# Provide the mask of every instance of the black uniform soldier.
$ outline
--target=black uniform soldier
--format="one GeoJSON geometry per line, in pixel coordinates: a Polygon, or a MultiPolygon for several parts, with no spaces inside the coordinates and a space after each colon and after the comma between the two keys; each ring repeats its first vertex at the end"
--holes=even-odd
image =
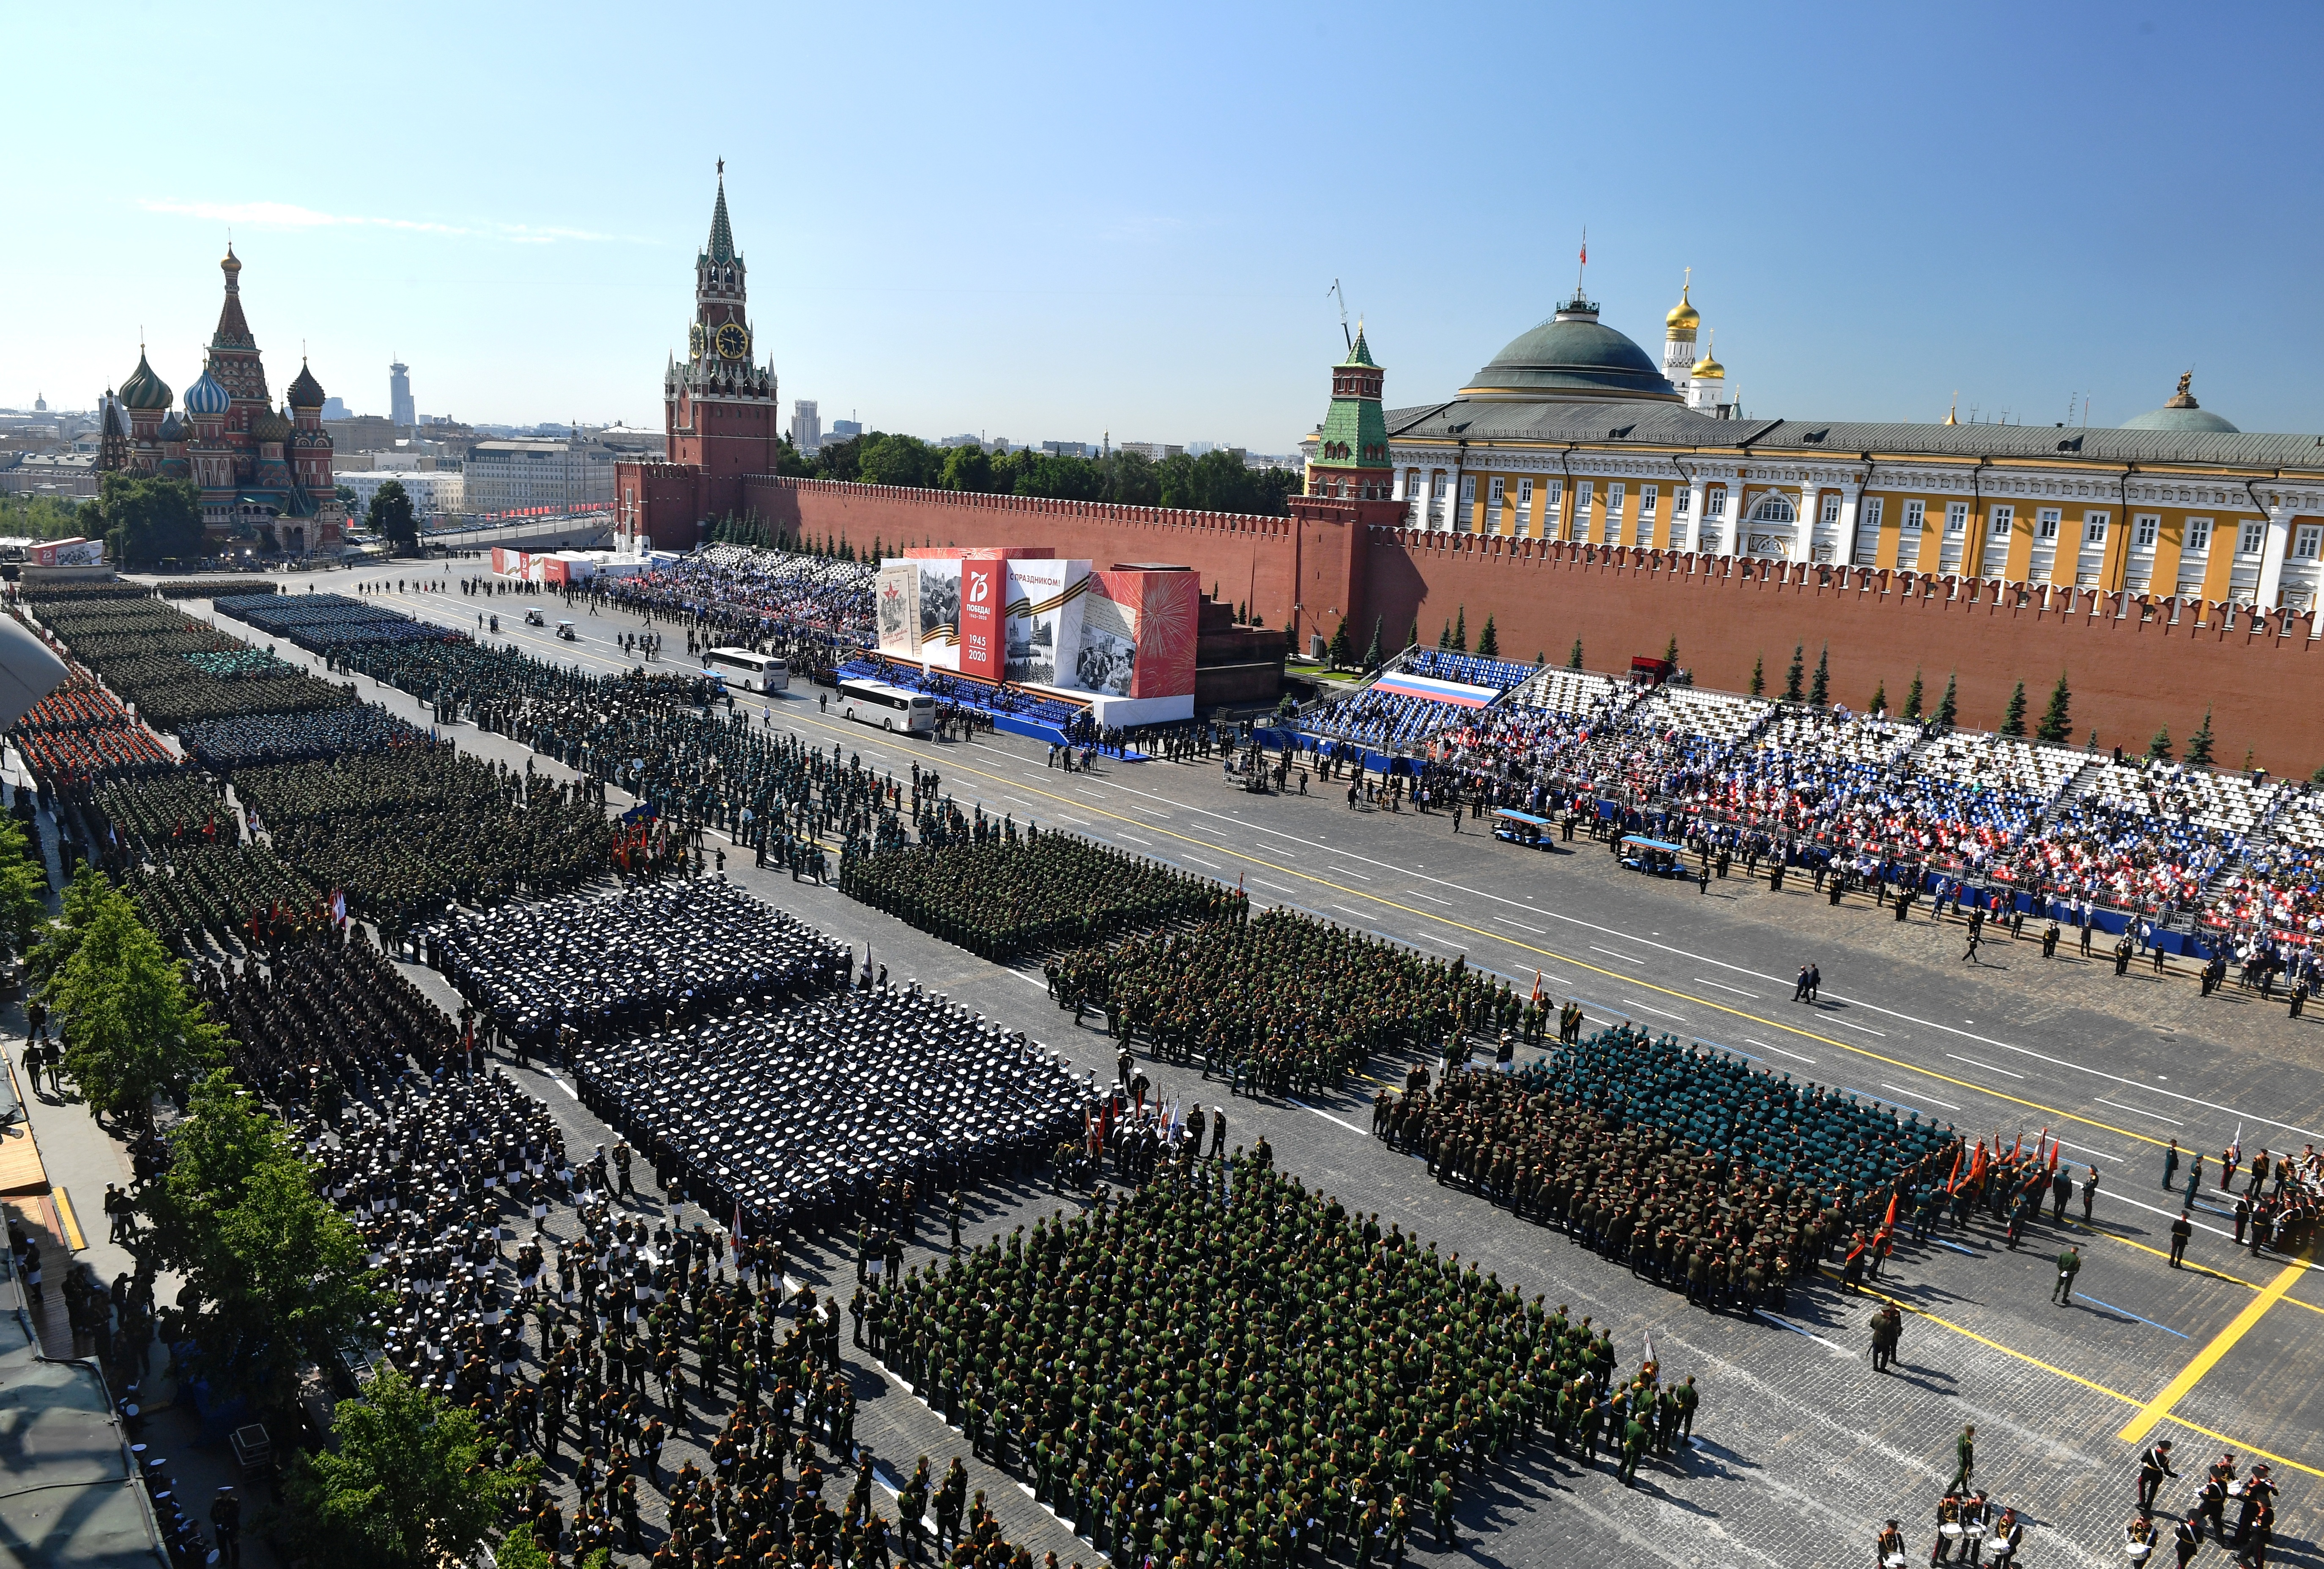
{"type": "Polygon", "coordinates": [[[2142,1513],[2152,1509],[2162,1481],[2166,1477],[2176,1478],[2178,1474],[2170,1465],[2172,1441],[2164,1439],[2150,1446],[2140,1457],[2137,1487],[2137,1505],[2142,1513]]]}
{"type": "Polygon", "coordinates": [[[2183,1268],[2183,1258],[2191,1233],[2191,1223],[2189,1212],[2183,1210],[2171,1226],[2170,1268],[2183,1268]]]}

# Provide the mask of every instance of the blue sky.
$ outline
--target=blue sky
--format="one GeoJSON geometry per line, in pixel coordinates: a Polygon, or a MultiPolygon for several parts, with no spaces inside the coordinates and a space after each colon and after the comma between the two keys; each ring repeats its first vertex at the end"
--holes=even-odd
{"type": "Polygon", "coordinates": [[[318,379],[358,411],[384,413],[390,355],[410,362],[420,409],[470,419],[660,419],[659,372],[682,340],[721,155],[759,337],[791,398],[918,435],[1219,441],[1283,451],[1320,417],[1340,337],[1332,280],[1366,318],[1393,405],[1443,396],[1570,290],[1583,225],[1605,318],[1655,352],[1683,270],[1748,410],[1805,417],[1941,419],[1950,399],[1989,417],[2113,424],[2160,403],[2187,368],[2203,401],[2249,430],[2324,431],[2313,289],[2323,164],[2311,83],[2324,16],[2317,6],[1171,7],[115,7],[95,27],[82,8],[6,3],[10,78],[0,124],[18,157],[0,336],[0,406],[83,405],[133,368],[142,329],[161,375],[183,390],[215,322],[226,229],[244,262],[244,299],[279,397],[305,344],[318,379]]]}

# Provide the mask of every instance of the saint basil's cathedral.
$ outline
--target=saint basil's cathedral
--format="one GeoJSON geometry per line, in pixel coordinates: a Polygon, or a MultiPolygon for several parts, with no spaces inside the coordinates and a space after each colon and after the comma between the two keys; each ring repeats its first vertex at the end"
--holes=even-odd
{"type": "Polygon", "coordinates": [[[109,471],[189,482],[197,487],[206,536],[214,546],[272,531],[280,549],[293,553],[336,551],[344,541],[346,512],[336,497],[332,438],[322,429],[323,389],[304,365],[288,388],[285,408],[272,408],[260,352],[244,313],[238,286],[243,265],[229,247],[222,262],[225,298],[202,373],[184,392],[180,411],[170,386],[152,371],[143,350],[135,371],[106,402],[99,467],[109,471]]]}

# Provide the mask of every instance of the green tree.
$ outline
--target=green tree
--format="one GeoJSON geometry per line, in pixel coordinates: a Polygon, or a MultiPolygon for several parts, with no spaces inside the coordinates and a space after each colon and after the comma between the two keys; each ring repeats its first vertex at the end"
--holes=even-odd
{"type": "Polygon", "coordinates": [[[2211,726],[2211,711],[2207,708],[2201,725],[2190,738],[2184,761],[2191,765],[2209,766],[2213,763],[2215,741],[2211,726]]]}
{"type": "Polygon", "coordinates": [[[798,478],[814,477],[816,472],[815,462],[798,448],[787,432],[779,439],[774,471],[778,475],[798,478]]]}
{"type": "Polygon", "coordinates": [[[366,526],[390,544],[392,553],[414,553],[418,545],[418,525],[414,507],[400,481],[389,480],[374,492],[366,514],[366,526]]]}
{"type": "Polygon", "coordinates": [[[5,955],[21,955],[29,949],[35,929],[47,916],[47,881],[44,867],[37,862],[23,830],[12,816],[0,816],[0,938],[5,938],[5,955]]]}
{"type": "Polygon", "coordinates": [[[2024,718],[2027,703],[2024,683],[2020,681],[2015,686],[2006,711],[1999,730],[2002,735],[2022,738],[2025,732],[2024,718]]]}
{"type": "MultiPolygon", "coordinates": [[[[43,539],[60,539],[72,537],[95,537],[103,534],[101,522],[94,534],[83,523],[84,508],[52,495],[0,495],[0,535],[43,539]]],[[[94,516],[101,519],[102,508],[94,516]]]]}
{"type": "Polygon", "coordinates": [[[1949,674],[1947,684],[1935,716],[1937,723],[1950,728],[1956,723],[1958,711],[1956,684],[1956,674],[1949,674]]]}
{"type": "Polygon", "coordinates": [[[1877,714],[1885,712],[1887,707],[1887,701],[1885,691],[1885,680],[1876,682],[1876,690],[1868,706],[1868,712],[1877,714]]]}
{"type": "Polygon", "coordinates": [[[1923,719],[1923,687],[1921,671],[1917,666],[1908,692],[1902,717],[1907,720],[1917,721],[1923,719]]]}
{"type": "Polygon", "coordinates": [[[168,951],[137,915],[130,901],[99,876],[68,958],[52,965],[42,996],[66,1027],[65,1069],[96,1112],[144,1123],[154,1095],[224,1058],[225,1031],[207,1018],[205,1006],[190,995],[168,951]]]}
{"type": "Polygon", "coordinates": [[[1458,607],[1458,612],[1452,636],[1452,647],[1454,652],[1468,652],[1468,639],[1465,619],[1465,604],[1458,607]]]}
{"type": "Polygon", "coordinates": [[[1765,689],[1764,663],[1764,655],[1755,656],[1755,662],[1748,686],[1749,694],[1755,697],[1762,696],[1765,689]]]}
{"type": "Polygon", "coordinates": [[[1825,706],[1829,700],[1829,648],[1827,643],[1822,649],[1810,685],[1808,702],[1816,708],[1825,706]]]}
{"type": "Polygon", "coordinates": [[[941,477],[944,460],[938,450],[914,436],[873,432],[867,436],[858,459],[857,481],[863,483],[918,488],[933,488],[941,477]]]}
{"type": "Polygon", "coordinates": [[[343,483],[335,484],[334,497],[344,505],[351,507],[359,500],[357,492],[352,487],[343,483]]]}
{"type": "Polygon", "coordinates": [[[1438,651],[1450,651],[1452,646],[1452,624],[1448,619],[1440,633],[1440,638],[1437,646],[1438,651]]]}
{"type": "Polygon", "coordinates": [[[80,518],[86,534],[104,539],[109,555],[121,565],[143,568],[170,557],[189,557],[200,554],[204,537],[198,489],[190,482],[109,472],[102,476],[99,500],[83,506],[80,518]]]}
{"type": "Polygon", "coordinates": [[[990,456],[980,445],[965,445],[950,448],[945,454],[941,478],[942,487],[948,490],[974,492],[989,491],[991,488],[994,469],[990,456]]]}
{"type": "Polygon", "coordinates": [[[1571,650],[1567,668],[1576,671],[1584,669],[1582,640],[1577,636],[1571,650]]]}
{"type": "Polygon", "coordinates": [[[2035,739],[2044,742],[2062,744],[2070,742],[2071,734],[2070,706],[2071,700],[2066,673],[2062,671],[2036,729],[2035,739]]]}
{"type": "Polygon", "coordinates": [[[1343,613],[1340,618],[1328,647],[1328,658],[1332,668],[1344,668],[1352,656],[1352,647],[1348,619],[1343,613]]]}
{"type": "Polygon", "coordinates": [[[1370,643],[1364,656],[1363,668],[1369,673],[1379,669],[1385,656],[1382,645],[1383,617],[1376,616],[1375,622],[1370,643]]]}
{"type": "Polygon", "coordinates": [[[874,438],[872,434],[850,437],[835,442],[826,441],[814,454],[815,478],[853,482],[859,480],[860,457],[866,443],[874,438]]]}
{"type": "Polygon", "coordinates": [[[1663,657],[1665,663],[1674,667],[1678,664],[1678,640],[1674,633],[1670,638],[1663,657]]]}
{"type": "Polygon", "coordinates": [[[292,1465],[282,1513],[283,1535],[294,1555],[339,1569],[433,1569],[473,1559],[506,1503],[527,1489],[538,1464],[530,1458],[515,1468],[493,1468],[474,1415],[413,1384],[400,1372],[387,1370],[368,1384],[363,1399],[340,1401],[332,1422],[333,1446],[300,1454],[292,1465]]]}
{"type": "Polygon", "coordinates": [[[1479,638],[1476,651],[1480,656],[1497,658],[1499,655],[1499,638],[1494,617],[1489,613],[1479,638]]]}
{"type": "Polygon", "coordinates": [[[1788,669],[1783,701],[1794,702],[1801,702],[1804,696],[1803,685],[1804,667],[1803,645],[1797,645],[1788,669]]]}
{"type": "Polygon", "coordinates": [[[189,1097],[189,1115],[175,1132],[171,1170],[144,1198],[161,1260],[188,1282],[180,1297],[197,1350],[197,1365],[217,1388],[243,1394],[261,1408],[281,1412],[295,1404],[303,1369],[327,1357],[378,1306],[361,1234],[320,1195],[314,1168],[225,1069],[197,1083],[189,1097]]]}
{"type": "Polygon", "coordinates": [[[2172,743],[2167,725],[2159,729],[2150,742],[2145,754],[2148,758],[2166,762],[2172,759],[2172,743]]]}
{"type": "Polygon", "coordinates": [[[1162,485],[1156,463],[1139,452],[1115,451],[1104,459],[1100,465],[1103,500],[1122,505],[1152,506],[1162,503],[1162,485]]]}
{"type": "Polygon", "coordinates": [[[1419,629],[1416,611],[1413,619],[1406,647],[1411,648],[1419,647],[1419,629]]]}

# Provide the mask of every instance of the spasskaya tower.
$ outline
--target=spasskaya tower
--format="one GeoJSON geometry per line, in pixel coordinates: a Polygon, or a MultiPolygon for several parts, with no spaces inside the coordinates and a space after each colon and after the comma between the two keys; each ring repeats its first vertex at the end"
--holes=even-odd
{"type": "Polygon", "coordinates": [[[722,159],[709,237],[696,263],[695,306],[685,361],[669,358],[664,381],[667,462],[622,462],[616,464],[616,537],[621,546],[686,550],[697,544],[706,522],[744,513],[743,478],[777,472],[781,428],[777,411],[778,379],[770,362],[753,362],[754,335],[747,315],[746,265],[734,245],[724,186],[722,159]]]}
{"type": "Polygon", "coordinates": [[[753,335],[748,320],[745,262],[734,246],[724,188],[723,160],[707,245],[697,256],[695,310],[688,332],[687,358],[669,362],[665,378],[666,433],[670,461],[697,465],[706,480],[775,471],[779,428],[777,414],[778,379],[770,364],[752,362],[753,335]]]}

